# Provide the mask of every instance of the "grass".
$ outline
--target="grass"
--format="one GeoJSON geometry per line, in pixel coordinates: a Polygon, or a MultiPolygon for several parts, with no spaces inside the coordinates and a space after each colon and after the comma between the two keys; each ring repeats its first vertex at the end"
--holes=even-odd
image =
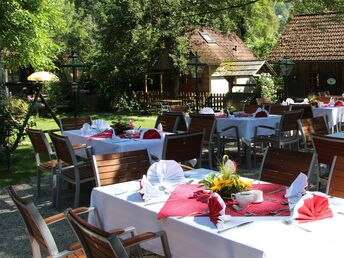
{"type": "MultiPolygon", "coordinates": [[[[10,185],[14,185],[22,183],[28,180],[28,179],[36,174],[35,159],[30,140],[26,136],[16,150],[12,156],[11,161],[11,167],[9,173],[7,169],[4,164],[0,164],[0,186],[10,185]]],[[[113,124],[118,121],[129,121],[129,119],[133,120],[136,127],[149,128],[154,127],[156,115],[147,116],[139,113],[135,114],[121,113],[101,113],[99,114],[86,114],[91,116],[93,120],[98,119],[103,119],[107,121],[111,124],[113,124]]],[[[52,118],[48,118],[37,117],[35,118],[36,126],[32,127],[37,129],[47,130],[58,129],[58,126],[52,118]]],[[[60,117],[66,117],[71,115],[66,114],[60,117]]]]}

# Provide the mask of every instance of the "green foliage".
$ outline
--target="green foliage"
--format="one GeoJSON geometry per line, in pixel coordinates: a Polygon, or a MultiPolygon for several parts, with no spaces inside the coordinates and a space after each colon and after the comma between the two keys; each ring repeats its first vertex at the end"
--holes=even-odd
{"type": "Polygon", "coordinates": [[[261,97],[266,98],[270,98],[273,102],[277,101],[277,96],[278,86],[277,88],[270,74],[266,73],[262,73],[258,79],[257,80],[257,85],[261,92],[261,97]]]}

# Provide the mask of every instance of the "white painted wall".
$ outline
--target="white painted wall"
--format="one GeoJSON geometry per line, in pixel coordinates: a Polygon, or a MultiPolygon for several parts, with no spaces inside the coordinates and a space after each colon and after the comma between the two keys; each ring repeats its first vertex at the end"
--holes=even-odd
{"type": "Polygon", "coordinates": [[[223,77],[211,77],[211,85],[210,89],[211,93],[227,93],[229,90],[229,84],[227,80],[223,77]]]}

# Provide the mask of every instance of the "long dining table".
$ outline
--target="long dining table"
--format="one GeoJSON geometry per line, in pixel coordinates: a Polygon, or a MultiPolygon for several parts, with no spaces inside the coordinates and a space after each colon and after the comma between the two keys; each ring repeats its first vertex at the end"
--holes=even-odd
{"type": "MultiPolygon", "coordinates": [[[[161,134],[161,139],[150,139],[128,138],[97,138],[91,139],[87,138],[91,135],[86,135],[82,134],[80,130],[69,130],[63,132],[63,135],[68,137],[72,144],[77,144],[82,143],[92,147],[92,154],[103,154],[123,152],[146,149],[153,155],[160,159],[162,155],[163,146],[164,140],[165,135],[170,133],[165,132],[161,134]]],[[[79,155],[84,155],[83,153],[79,155]]]]}
{"type": "Polygon", "coordinates": [[[325,116],[327,120],[328,124],[328,127],[334,132],[335,127],[337,130],[338,131],[340,123],[343,122],[344,122],[344,107],[341,106],[337,107],[331,107],[327,106],[329,107],[319,107],[313,108],[313,114],[315,117],[320,116],[325,116]]]}
{"type": "MultiPolygon", "coordinates": [[[[94,188],[91,195],[91,205],[97,209],[103,229],[108,230],[121,227],[134,226],[138,232],[165,230],[167,234],[173,258],[221,258],[225,257],[234,258],[296,258],[341,257],[343,253],[342,248],[342,231],[344,224],[344,216],[337,214],[332,218],[314,222],[305,223],[298,225],[284,223],[289,218],[284,216],[252,217],[234,217],[226,223],[226,227],[236,226],[244,222],[254,221],[246,225],[233,228],[220,234],[217,229],[207,216],[195,217],[188,216],[180,218],[176,217],[169,217],[158,220],[156,216],[165,203],[158,203],[146,206],[138,192],[139,186],[138,180],[124,183],[94,188]]],[[[194,179],[196,183],[211,171],[207,169],[198,169],[185,172],[186,180],[194,179]]],[[[162,248],[159,241],[146,242],[142,247],[150,251],[162,254],[162,248]]],[[[344,210],[344,199],[330,198],[331,204],[344,210]]],[[[89,214],[89,222],[95,224],[95,214],[89,214]]]]}

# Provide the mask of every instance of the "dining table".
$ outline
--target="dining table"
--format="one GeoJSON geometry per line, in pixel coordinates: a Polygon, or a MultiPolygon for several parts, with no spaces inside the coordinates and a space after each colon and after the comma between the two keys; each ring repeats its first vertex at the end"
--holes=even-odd
{"type": "Polygon", "coordinates": [[[328,126],[331,130],[333,134],[335,130],[339,131],[339,127],[341,122],[344,122],[344,107],[342,106],[335,107],[325,106],[327,107],[321,106],[323,107],[313,107],[313,113],[314,117],[323,116],[325,116],[327,120],[328,126]]]}
{"type": "MultiPolygon", "coordinates": [[[[116,153],[148,149],[149,153],[159,158],[159,160],[162,156],[163,147],[165,135],[172,134],[167,132],[161,132],[161,139],[153,139],[127,138],[121,138],[117,137],[107,138],[89,138],[92,134],[96,134],[96,132],[87,134],[86,135],[81,132],[81,130],[69,130],[63,132],[62,135],[67,136],[72,144],[85,144],[92,147],[92,154],[103,154],[116,153]]],[[[80,151],[76,155],[85,156],[84,152],[80,151]]]]}
{"type": "MultiPolygon", "coordinates": [[[[291,216],[232,216],[230,221],[226,222],[225,226],[226,230],[220,232],[207,216],[171,216],[161,219],[157,218],[160,210],[164,207],[167,201],[152,203],[144,202],[139,192],[140,184],[138,180],[101,187],[97,187],[92,190],[90,205],[96,208],[102,226],[104,230],[134,226],[138,233],[163,230],[167,233],[169,244],[173,258],[221,258],[225,257],[232,258],[270,258],[341,257],[342,253],[342,230],[344,226],[344,215],[337,213],[331,218],[301,224],[289,223],[291,216]]],[[[190,178],[196,184],[212,171],[201,168],[184,172],[185,184],[190,183],[190,178]]],[[[144,243],[142,247],[147,250],[163,255],[161,243],[157,240],[144,243]]],[[[344,200],[339,198],[330,198],[331,205],[344,211],[344,200]]],[[[92,212],[87,219],[92,224],[96,224],[96,215],[92,212]]],[[[289,201],[289,207],[296,205],[289,201]]],[[[258,182],[258,184],[268,184],[267,182],[258,182]]],[[[166,192],[167,196],[174,193],[166,192]]]]}

